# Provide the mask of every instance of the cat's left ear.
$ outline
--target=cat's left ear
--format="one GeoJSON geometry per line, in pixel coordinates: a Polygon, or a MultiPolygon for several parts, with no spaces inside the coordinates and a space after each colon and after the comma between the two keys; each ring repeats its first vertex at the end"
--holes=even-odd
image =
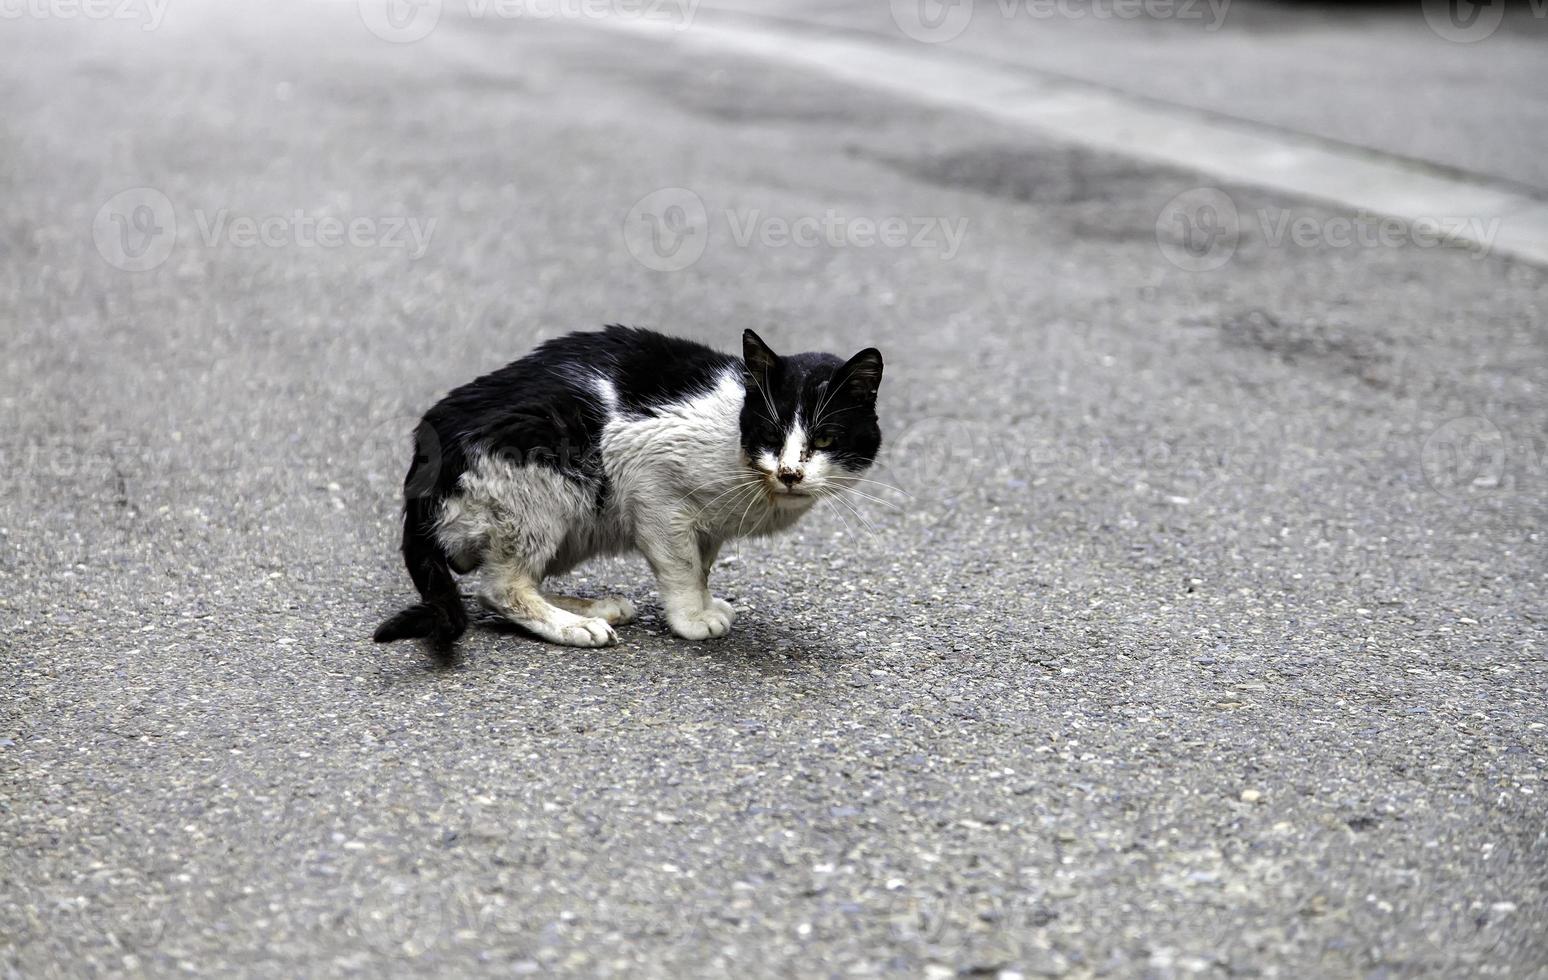
{"type": "Polygon", "coordinates": [[[851,357],[837,373],[845,389],[854,396],[864,399],[875,399],[883,375],[883,361],[881,353],[875,348],[868,348],[851,357]]]}
{"type": "Polygon", "coordinates": [[[743,336],[744,348],[744,362],[755,383],[762,384],[773,376],[779,360],[778,356],[752,329],[746,329],[743,336]]]}

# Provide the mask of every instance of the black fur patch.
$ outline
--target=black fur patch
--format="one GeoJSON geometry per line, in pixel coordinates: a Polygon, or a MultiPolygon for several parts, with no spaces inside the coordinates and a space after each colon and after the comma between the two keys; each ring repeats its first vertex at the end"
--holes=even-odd
{"type": "Polygon", "coordinates": [[[416,446],[425,465],[434,467],[434,477],[410,477],[413,487],[428,489],[439,499],[454,492],[474,449],[518,464],[550,466],[604,496],[607,482],[597,455],[597,444],[606,413],[589,381],[599,374],[612,380],[623,408],[643,415],[709,387],[720,373],[737,363],[736,359],[698,343],[640,329],[610,325],[600,332],[573,333],[544,343],[523,358],[452,391],[427,413],[416,446]]]}
{"type": "Polygon", "coordinates": [[[882,355],[871,347],[847,361],[827,353],[806,353],[782,357],[774,353],[752,330],[744,332],[744,359],[748,380],[748,393],[741,416],[742,445],[752,459],[766,452],[777,456],[784,445],[786,435],[799,412],[806,432],[809,450],[818,439],[830,441],[822,450],[857,467],[871,465],[880,449],[881,437],[876,411],[876,394],[882,375],[882,355]]]}

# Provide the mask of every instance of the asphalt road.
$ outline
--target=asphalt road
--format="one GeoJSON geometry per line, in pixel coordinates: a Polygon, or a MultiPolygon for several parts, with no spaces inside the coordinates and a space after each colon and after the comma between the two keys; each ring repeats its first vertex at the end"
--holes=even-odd
{"type": "Polygon", "coordinates": [[[0,974],[839,976],[1542,976],[1548,969],[1548,666],[1544,666],[1548,271],[1470,250],[1391,241],[1339,245],[1349,214],[1226,186],[1242,222],[1224,251],[1171,223],[1168,203],[1208,182],[794,73],[566,20],[447,15],[417,43],[383,42],[350,5],[186,3],[156,23],[65,16],[58,5],[0,22],[0,678],[0,974]],[[374,647],[368,632],[410,594],[395,548],[395,498],[413,418],[442,392],[555,333],[615,321],[657,326],[728,347],[750,325],[781,349],[884,349],[885,488],[856,512],[822,512],[789,538],[743,545],[716,573],[741,615],[729,638],[693,645],[667,635],[642,561],[605,562],[563,584],[576,592],[628,594],[645,613],[611,650],[558,649],[487,629],[469,634],[463,666],[440,672],[410,646],[374,647]]]}

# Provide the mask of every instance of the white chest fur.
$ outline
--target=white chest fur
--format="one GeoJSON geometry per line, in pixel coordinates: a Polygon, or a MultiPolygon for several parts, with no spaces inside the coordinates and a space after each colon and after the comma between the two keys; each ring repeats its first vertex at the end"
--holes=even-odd
{"type": "Polygon", "coordinates": [[[774,507],[763,487],[764,479],[748,465],[741,443],[739,419],[746,391],[737,372],[727,372],[707,392],[642,416],[620,411],[609,381],[597,380],[598,393],[611,410],[601,438],[602,459],[612,488],[615,515],[629,527],[629,533],[637,533],[640,524],[673,525],[672,530],[693,529],[719,541],[742,534],[761,534],[788,527],[801,511],[774,507]]]}

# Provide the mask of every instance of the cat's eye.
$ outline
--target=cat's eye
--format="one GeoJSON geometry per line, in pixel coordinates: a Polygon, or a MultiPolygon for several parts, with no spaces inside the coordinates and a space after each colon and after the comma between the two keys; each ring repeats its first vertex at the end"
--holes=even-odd
{"type": "Polygon", "coordinates": [[[833,437],[826,435],[820,435],[813,438],[813,447],[819,449],[825,449],[831,447],[834,442],[833,437]]]}

